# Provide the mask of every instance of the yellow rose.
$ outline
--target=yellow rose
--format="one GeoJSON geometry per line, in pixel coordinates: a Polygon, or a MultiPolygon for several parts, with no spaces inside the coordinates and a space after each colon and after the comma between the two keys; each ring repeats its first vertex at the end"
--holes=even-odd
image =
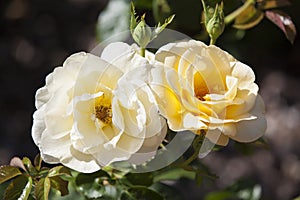
{"type": "Polygon", "coordinates": [[[33,116],[32,135],[35,143],[39,148],[44,161],[50,163],[60,163],[80,172],[93,172],[113,162],[127,160],[135,164],[152,158],[165,136],[166,132],[164,119],[158,115],[155,99],[150,89],[145,82],[148,76],[148,72],[151,68],[146,59],[138,55],[133,47],[123,43],[112,43],[103,50],[101,58],[84,52],[71,55],[64,63],[62,67],[57,67],[46,79],[46,85],[38,90],[36,94],[36,111],[33,116]],[[141,160],[141,154],[144,155],[141,160]],[[135,154],[139,154],[136,158],[135,154]]]}
{"type": "Polygon", "coordinates": [[[250,142],[255,140],[262,136],[266,128],[266,121],[264,115],[264,104],[261,98],[258,94],[258,86],[254,83],[255,79],[255,75],[251,68],[235,59],[228,53],[213,45],[208,46],[201,42],[193,40],[175,43],[170,43],[160,48],[155,55],[156,61],[162,63],[163,67],[158,67],[152,70],[152,78],[151,87],[155,91],[161,114],[167,119],[170,129],[177,131],[190,130],[200,135],[200,130],[206,130],[206,137],[212,142],[221,145],[227,145],[229,138],[241,142],[250,142]]]}

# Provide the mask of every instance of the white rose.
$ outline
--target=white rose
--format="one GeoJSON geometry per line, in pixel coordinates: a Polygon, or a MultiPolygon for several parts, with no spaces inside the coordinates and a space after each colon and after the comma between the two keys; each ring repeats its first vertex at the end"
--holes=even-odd
{"type": "Polygon", "coordinates": [[[124,43],[113,43],[104,49],[101,58],[87,53],[78,53],[70,56],[64,63],[62,67],[55,68],[53,73],[49,74],[46,79],[46,85],[38,90],[36,94],[36,111],[33,116],[32,136],[35,143],[39,148],[44,161],[50,163],[60,163],[80,172],[93,172],[113,162],[128,160],[133,163],[139,163],[143,161],[135,158],[134,154],[144,153],[143,160],[151,159],[166,134],[165,121],[158,114],[153,95],[145,82],[148,77],[148,71],[152,67],[148,65],[148,60],[136,54],[134,48],[124,43]]]}
{"type": "Polygon", "coordinates": [[[156,92],[161,114],[167,119],[170,129],[176,131],[191,130],[197,134],[201,134],[200,130],[206,130],[206,137],[212,142],[221,145],[227,145],[229,138],[241,142],[250,142],[255,140],[262,136],[266,128],[266,121],[264,115],[264,104],[258,93],[258,87],[254,82],[255,76],[251,68],[235,59],[226,52],[215,46],[208,46],[203,43],[198,41],[191,40],[186,42],[170,43],[160,48],[155,55],[155,59],[163,64],[163,67],[158,67],[152,70],[152,88],[156,92]]]}

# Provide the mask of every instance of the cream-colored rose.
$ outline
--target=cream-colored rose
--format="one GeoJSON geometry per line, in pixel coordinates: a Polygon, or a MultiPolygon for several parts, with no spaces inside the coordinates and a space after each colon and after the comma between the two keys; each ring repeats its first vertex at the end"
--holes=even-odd
{"type": "Polygon", "coordinates": [[[208,46],[201,42],[193,40],[184,42],[170,43],[160,48],[155,55],[155,59],[163,64],[163,67],[158,67],[152,70],[152,81],[151,86],[156,93],[161,113],[167,120],[170,128],[175,131],[190,130],[199,134],[201,129],[206,131],[206,137],[214,143],[221,145],[227,145],[229,138],[241,142],[250,142],[255,140],[262,136],[266,128],[266,121],[264,115],[264,104],[261,98],[258,94],[258,87],[254,82],[255,76],[251,68],[235,59],[226,52],[217,47],[212,45],[208,46]]]}
{"type": "Polygon", "coordinates": [[[84,52],[71,55],[64,63],[62,67],[57,67],[46,79],[46,85],[38,90],[36,94],[36,111],[33,116],[34,120],[32,130],[32,135],[35,143],[39,148],[44,161],[50,163],[60,163],[80,172],[93,172],[113,162],[128,160],[133,163],[140,163],[152,157],[164,138],[166,132],[164,119],[159,116],[153,95],[147,84],[148,72],[152,67],[148,64],[148,60],[136,54],[135,49],[124,43],[113,43],[104,49],[100,58],[84,52]],[[144,153],[142,161],[133,155],[144,153]]]}

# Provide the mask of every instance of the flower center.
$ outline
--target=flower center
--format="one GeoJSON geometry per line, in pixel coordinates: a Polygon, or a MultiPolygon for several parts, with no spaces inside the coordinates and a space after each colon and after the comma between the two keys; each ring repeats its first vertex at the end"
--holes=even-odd
{"type": "Polygon", "coordinates": [[[202,77],[200,73],[198,71],[194,76],[194,89],[195,97],[202,101],[205,101],[204,96],[209,93],[209,91],[204,79],[202,77]]]}
{"type": "Polygon", "coordinates": [[[100,125],[100,127],[103,127],[112,123],[112,106],[111,104],[112,96],[111,92],[105,89],[106,88],[101,88],[101,91],[103,91],[103,95],[97,98],[95,102],[94,112],[94,116],[97,120],[98,121],[98,125],[100,125]]]}
{"type": "Polygon", "coordinates": [[[111,105],[97,105],[95,108],[95,114],[96,118],[103,122],[105,124],[110,124],[112,121],[112,110],[111,105]]]}

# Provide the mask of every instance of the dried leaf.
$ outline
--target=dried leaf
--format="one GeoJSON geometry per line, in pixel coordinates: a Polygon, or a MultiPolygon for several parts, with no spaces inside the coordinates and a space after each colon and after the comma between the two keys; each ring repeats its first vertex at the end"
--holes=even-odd
{"type": "Polygon", "coordinates": [[[263,9],[263,10],[276,8],[286,6],[291,5],[290,1],[288,0],[257,0],[258,6],[259,9],[263,9]]]}
{"type": "Polygon", "coordinates": [[[19,157],[13,157],[10,162],[10,166],[14,166],[22,169],[25,171],[26,171],[25,167],[22,161],[19,157]]]}
{"type": "Polygon", "coordinates": [[[17,176],[22,174],[20,170],[16,167],[12,166],[0,166],[0,184],[17,176]]]}
{"type": "Polygon", "coordinates": [[[265,13],[266,17],[281,29],[284,33],[287,39],[293,44],[294,41],[296,36],[296,28],[294,24],[289,15],[281,11],[275,10],[271,10],[273,11],[266,11],[265,13]]]}
{"type": "Polygon", "coordinates": [[[253,27],[259,23],[263,18],[264,17],[263,12],[257,9],[253,6],[250,6],[244,11],[236,18],[234,23],[233,26],[234,27],[238,29],[248,29],[253,27]]]}

